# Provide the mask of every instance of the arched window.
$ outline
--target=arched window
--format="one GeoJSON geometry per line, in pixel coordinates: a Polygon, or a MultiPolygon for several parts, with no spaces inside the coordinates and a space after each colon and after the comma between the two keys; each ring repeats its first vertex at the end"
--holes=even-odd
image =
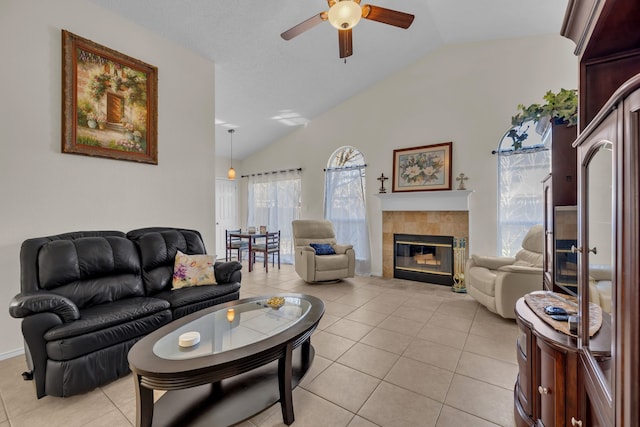
{"type": "Polygon", "coordinates": [[[353,245],[356,256],[356,274],[361,275],[371,275],[371,262],[368,224],[366,212],[365,187],[365,171],[366,165],[362,153],[354,147],[345,146],[335,151],[329,159],[325,175],[325,190],[324,217],[333,223],[338,243],[353,245]]]}
{"type": "Polygon", "coordinates": [[[498,157],[498,254],[502,256],[514,256],[520,248],[524,236],[531,226],[544,223],[544,206],[542,180],[550,173],[551,152],[544,142],[550,140],[546,134],[542,136],[532,130],[536,125],[532,122],[527,122],[520,127],[510,129],[502,138],[495,153],[498,157]]]}

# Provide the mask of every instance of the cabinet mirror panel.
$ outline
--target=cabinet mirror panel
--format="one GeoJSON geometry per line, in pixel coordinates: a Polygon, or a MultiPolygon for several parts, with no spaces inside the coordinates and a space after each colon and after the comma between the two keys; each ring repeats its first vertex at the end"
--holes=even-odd
{"type": "MultiPolygon", "coordinates": [[[[599,309],[590,309],[588,320],[601,315],[603,325],[609,325],[612,311],[612,284],[614,260],[614,238],[612,216],[615,191],[613,183],[613,155],[612,144],[607,142],[599,146],[587,165],[586,222],[586,240],[582,246],[583,259],[586,264],[586,271],[588,275],[588,294],[582,296],[588,298],[591,307],[595,304],[599,309]]],[[[614,347],[613,342],[607,355],[591,353],[590,346],[586,348],[600,368],[601,380],[611,396],[612,387],[611,378],[611,361],[614,347]]],[[[616,336],[612,332],[611,337],[616,336]]]]}

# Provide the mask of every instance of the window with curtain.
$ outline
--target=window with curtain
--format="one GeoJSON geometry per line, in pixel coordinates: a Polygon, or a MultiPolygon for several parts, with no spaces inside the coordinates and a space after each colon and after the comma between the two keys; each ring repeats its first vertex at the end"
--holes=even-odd
{"type": "Polygon", "coordinates": [[[356,275],[371,275],[371,257],[365,195],[365,169],[366,165],[362,153],[353,147],[342,147],[333,153],[329,160],[325,175],[325,191],[324,214],[325,218],[333,223],[338,243],[353,245],[356,256],[356,275]]]}
{"type": "Polygon", "coordinates": [[[542,224],[544,219],[544,206],[542,181],[550,172],[551,152],[544,143],[547,139],[532,131],[528,132],[532,122],[528,122],[523,127],[511,129],[505,135],[501,141],[496,152],[498,158],[498,254],[502,256],[514,256],[521,248],[522,241],[529,228],[536,224],[542,224]]]}
{"type": "Polygon", "coordinates": [[[297,170],[249,175],[248,180],[248,214],[247,225],[258,227],[265,224],[270,232],[280,230],[281,234],[281,250],[280,254],[282,263],[292,264],[294,251],[291,224],[293,220],[300,218],[301,190],[301,172],[297,170]]]}

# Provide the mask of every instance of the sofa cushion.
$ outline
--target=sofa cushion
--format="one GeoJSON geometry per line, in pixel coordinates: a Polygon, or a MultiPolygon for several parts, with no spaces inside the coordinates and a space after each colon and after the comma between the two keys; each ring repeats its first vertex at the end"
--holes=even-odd
{"type": "Polygon", "coordinates": [[[73,301],[80,309],[132,297],[144,296],[139,258],[135,247],[131,241],[121,237],[108,236],[106,237],[82,237],[72,240],[55,240],[42,245],[37,257],[38,277],[41,288],[57,293],[73,301]]]}
{"type": "Polygon", "coordinates": [[[142,337],[172,320],[169,302],[161,299],[142,297],[137,297],[91,307],[81,311],[81,316],[78,320],[52,328],[44,334],[44,338],[47,342],[46,347],[49,358],[55,360],[68,360],[135,338],[142,337]]]}
{"type": "Polygon", "coordinates": [[[318,255],[332,255],[336,254],[336,253],[331,244],[313,243],[309,244],[315,251],[317,256],[318,255]]]}
{"type": "Polygon", "coordinates": [[[133,241],[138,248],[141,260],[142,276],[146,293],[149,296],[159,292],[171,289],[173,280],[173,271],[176,255],[178,250],[186,254],[207,254],[199,231],[174,228],[156,227],[133,230],[127,233],[127,237],[133,241]]]}
{"type": "Polygon", "coordinates": [[[104,329],[153,314],[164,310],[170,308],[169,302],[165,300],[157,298],[141,297],[136,297],[111,303],[94,306],[80,311],[80,317],[78,320],[60,325],[49,330],[44,335],[45,340],[49,341],[58,340],[84,334],[92,333],[99,330],[104,329]]]}
{"type": "Polygon", "coordinates": [[[73,240],[85,237],[117,237],[126,238],[125,233],[118,231],[79,231],[43,237],[31,238],[24,241],[21,246],[20,253],[20,284],[22,293],[34,292],[42,290],[39,280],[40,270],[38,264],[38,258],[42,247],[47,244],[53,241],[66,240],[73,240]]]}
{"type": "Polygon", "coordinates": [[[193,287],[188,287],[161,292],[154,295],[155,298],[166,300],[169,304],[172,310],[174,310],[179,307],[197,303],[208,300],[213,300],[223,295],[240,290],[240,283],[233,282],[235,283],[231,283],[212,285],[208,285],[193,287]]]}
{"type": "Polygon", "coordinates": [[[172,289],[179,289],[185,287],[207,285],[212,285],[216,284],[214,269],[215,257],[210,255],[187,255],[178,250],[175,259],[173,272],[172,289]]]}

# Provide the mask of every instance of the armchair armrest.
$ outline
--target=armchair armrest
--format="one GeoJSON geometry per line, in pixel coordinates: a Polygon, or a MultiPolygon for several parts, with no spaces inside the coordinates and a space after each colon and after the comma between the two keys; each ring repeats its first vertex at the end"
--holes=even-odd
{"type": "Polygon", "coordinates": [[[589,277],[596,281],[607,280],[611,281],[612,277],[612,265],[589,265],[589,277]]]}
{"type": "Polygon", "coordinates": [[[309,252],[313,253],[315,256],[316,251],[310,246],[296,246],[296,251],[309,252]]]}
{"type": "Polygon", "coordinates": [[[525,274],[535,274],[539,275],[542,271],[542,267],[529,266],[515,265],[506,265],[499,268],[498,270],[502,272],[516,273],[525,274]]]}
{"type": "Polygon", "coordinates": [[[503,266],[512,264],[515,262],[515,258],[511,257],[485,256],[476,255],[472,255],[470,260],[477,266],[483,267],[494,270],[498,269],[503,266]]]}
{"type": "Polygon", "coordinates": [[[59,316],[64,323],[79,319],[80,315],[77,306],[69,299],[56,293],[48,292],[35,292],[33,293],[19,294],[14,297],[10,303],[9,312],[12,317],[17,318],[23,318],[40,313],[53,313],[59,316]]]}
{"type": "Polygon", "coordinates": [[[496,312],[503,317],[508,318],[515,318],[515,307],[516,301],[524,295],[531,292],[543,289],[543,267],[538,267],[517,265],[503,266],[497,270],[495,285],[495,304],[496,312]]]}
{"type": "Polygon", "coordinates": [[[307,282],[313,282],[315,279],[315,263],[316,253],[315,249],[310,246],[296,246],[294,256],[294,266],[296,271],[301,278],[307,282]]]}
{"type": "Polygon", "coordinates": [[[242,264],[237,261],[231,261],[227,262],[216,262],[214,265],[214,273],[217,283],[236,283],[241,281],[241,274],[242,264]]]}
{"type": "Polygon", "coordinates": [[[335,244],[334,243],[333,248],[337,255],[338,254],[346,254],[347,250],[348,250],[353,248],[353,245],[335,244]]]}

